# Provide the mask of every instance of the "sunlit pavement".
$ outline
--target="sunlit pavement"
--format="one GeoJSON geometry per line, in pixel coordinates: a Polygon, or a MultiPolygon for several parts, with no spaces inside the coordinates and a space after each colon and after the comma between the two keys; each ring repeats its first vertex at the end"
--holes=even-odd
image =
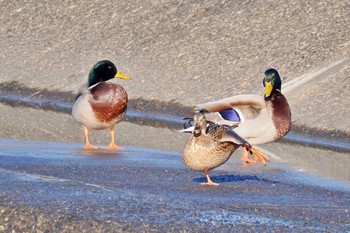
{"type": "Polygon", "coordinates": [[[204,187],[199,184],[205,180],[202,174],[191,171],[181,163],[181,153],[127,146],[124,152],[114,152],[102,150],[90,150],[81,149],[81,144],[24,141],[2,139],[0,143],[1,211],[0,230],[15,229],[20,231],[33,230],[75,230],[88,228],[92,230],[144,231],[155,230],[159,231],[206,230],[228,230],[233,229],[272,230],[345,231],[350,229],[350,204],[348,200],[350,189],[348,184],[314,177],[307,174],[298,172],[281,162],[272,162],[266,166],[259,164],[243,165],[237,158],[210,173],[214,181],[220,183],[220,187],[204,187]]]}

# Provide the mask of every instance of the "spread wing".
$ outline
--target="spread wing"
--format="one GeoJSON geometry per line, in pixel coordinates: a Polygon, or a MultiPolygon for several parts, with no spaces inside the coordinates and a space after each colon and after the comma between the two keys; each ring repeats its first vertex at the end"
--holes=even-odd
{"type": "Polygon", "coordinates": [[[259,114],[260,110],[266,106],[265,100],[263,96],[255,95],[239,95],[219,100],[200,104],[196,106],[196,111],[200,111],[204,113],[207,120],[217,124],[226,125],[233,127],[238,125],[238,124],[246,119],[253,119],[259,114]]]}

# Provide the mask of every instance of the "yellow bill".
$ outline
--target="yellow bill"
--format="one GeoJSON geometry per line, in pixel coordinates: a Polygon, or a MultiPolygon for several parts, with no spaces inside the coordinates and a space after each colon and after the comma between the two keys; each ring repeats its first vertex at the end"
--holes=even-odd
{"type": "Polygon", "coordinates": [[[265,89],[264,91],[265,97],[269,97],[271,94],[273,87],[272,83],[271,81],[267,82],[266,80],[265,85],[265,89]]]}
{"type": "Polygon", "coordinates": [[[127,75],[124,74],[119,71],[117,71],[117,75],[116,73],[115,78],[117,78],[127,80],[131,80],[132,78],[127,75]]]}

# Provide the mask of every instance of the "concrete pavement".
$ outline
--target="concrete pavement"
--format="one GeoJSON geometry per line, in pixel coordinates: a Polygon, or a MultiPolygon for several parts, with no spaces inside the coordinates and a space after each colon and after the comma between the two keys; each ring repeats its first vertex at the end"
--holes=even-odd
{"type": "Polygon", "coordinates": [[[13,230],[17,232],[46,231],[70,232],[74,231],[115,232],[186,232],[219,231],[224,232],[237,231],[330,232],[345,232],[350,230],[350,206],[348,200],[350,186],[313,177],[291,170],[286,164],[275,162],[267,166],[259,165],[244,166],[239,162],[234,160],[211,172],[213,180],[220,183],[220,187],[203,187],[199,184],[205,179],[201,173],[191,171],[181,163],[181,153],[133,147],[126,147],[126,152],[94,151],[80,150],[80,144],[37,142],[14,140],[0,140],[0,175],[2,188],[0,192],[1,207],[0,230],[5,232],[13,230]]]}

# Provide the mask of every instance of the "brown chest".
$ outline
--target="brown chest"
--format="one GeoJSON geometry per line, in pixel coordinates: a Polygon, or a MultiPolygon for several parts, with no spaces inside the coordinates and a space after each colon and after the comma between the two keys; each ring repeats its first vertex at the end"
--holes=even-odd
{"type": "Polygon", "coordinates": [[[272,98],[271,102],[272,106],[273,115],[272,116],[273,124],[274,124],[277,131],[277,134],[276,139],[278,139],[282,137],[289,132],[289,131],[291,124],[291,111],[287,100],[283,94],[279,92],[276,92],[272,98]]]}
{"type": "Polygon", "coordinates": [[[96,117],[99,121],[106,122],[114,121],[113,120],[122,116],[126,110],[128,101],[128,97],[126,92],[124,88],[118,84],[103,82],[90,90],[91,98],[88,100],[96,117]]]}

